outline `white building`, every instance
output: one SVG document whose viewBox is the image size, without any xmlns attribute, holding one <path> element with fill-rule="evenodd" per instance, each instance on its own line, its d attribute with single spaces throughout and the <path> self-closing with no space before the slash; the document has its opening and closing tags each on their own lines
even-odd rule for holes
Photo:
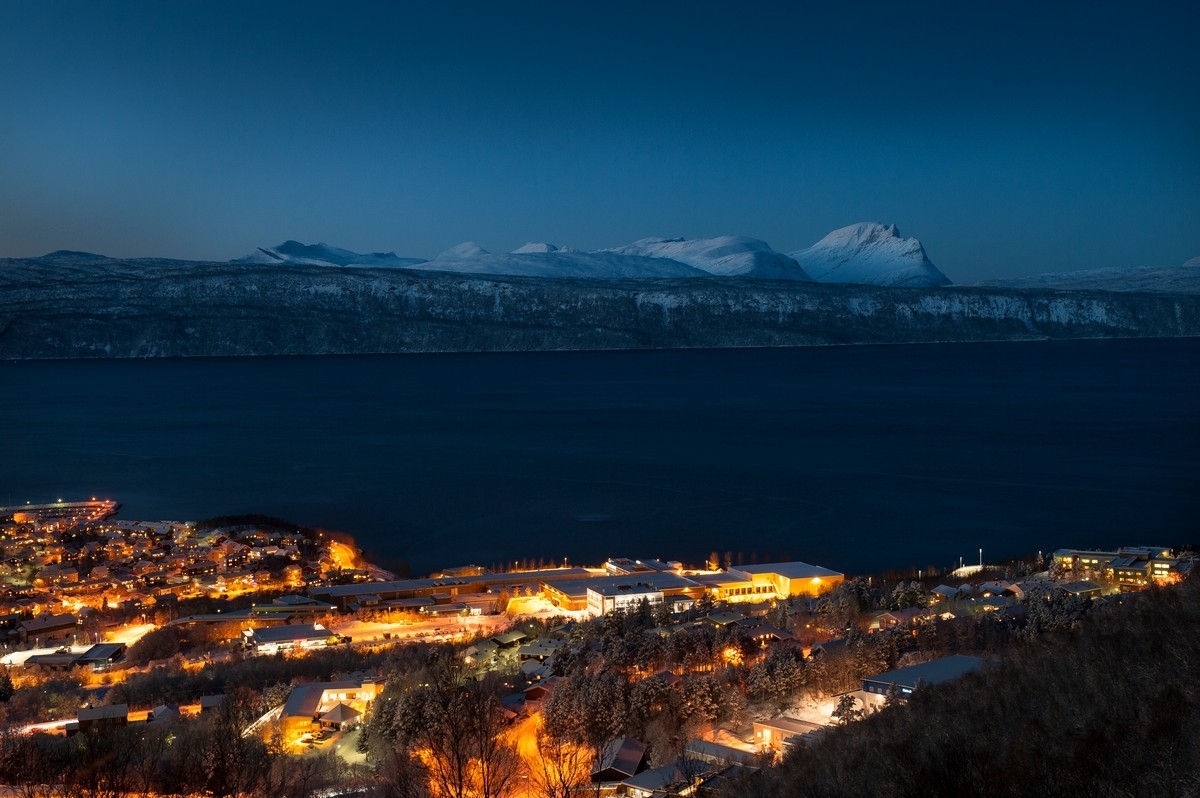
<svg viewBox="0 0 1200 798">
<path fill-rule="evenodd" d="M 645 582 L 597 585 L 587 587 L 587 608 L 592 615 L 604 615 L 617 610 L 635 610 L 644 599 L 653 607 L 662 603 L 664 599 L 664 592 Z"/>
<path fill-rule="evenodd" d="M 320 624 L 287 625 L 243 630 L 245 645 L 256 650 L 259 654 L 273 654 L 281 651 L 317 648 L 336 644 L 341 641 L 341 637 Z"/>
</svg>

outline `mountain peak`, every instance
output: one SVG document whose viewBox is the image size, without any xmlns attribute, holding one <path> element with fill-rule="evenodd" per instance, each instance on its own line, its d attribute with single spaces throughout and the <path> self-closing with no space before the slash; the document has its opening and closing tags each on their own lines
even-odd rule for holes
<svg viewBox="0 0 1200 798">
<path fill-rule="evenodd" d="M 878 222 L 863 222 L 837 229 L 827 234 L 821 241 L 852 240 L 859 242 L 884 241 L 890 239 L 899 239 L 903 240 L 897 225 L 893 224 L 885 224 Z"/>
<path fill-rule="evenodd" d="M 41 260 L 55 260 L 59 261 L 74 260 L 109 260 L 107 256 L 97 254 L 83 251 L 63 250 L 57 250 L 41 256 Z"/>
<path fill-rule="evenodd" d="M 811 247 L 790 254 L 817 282 L 907 286 L 941 286 L 950 284 L 950 280 L 930 261 L 920 241 L 915 238 L 902 238 L 896 224 L 887 225 L 877 222 L 863 222 L 834 230 Z"/>
<path fill-rule="evenodd" d="M 510 254 L 538 254 L 551 253 L 561 251 L 559 247 L 552 244 L 541 242 L 529 242 L 514 250 Z"/>
<path fill-rule="evenodd" d="M 230 262 L 248 264 L 274 264 L 330 266 L 344 267 L 349 266 L 368 266 L 401 267 L 422 262 L 422 259 L 404 258 L 397 257 L 393 252 L 381 252 L 362 254 L 332 246 L 325 243 L 306 244 L 293 240 L 288 240 L 273 248 L 258 248 L 255 252 Z"/>
<path fill-rule="evenodd" d="M 435 260 L 452 260 L 467 259 L 478 256 L 490 254 L 476 243 L 473 241 L 466 241 L 450 248 L 444 251 L 437 256 Z"/>
</svg>

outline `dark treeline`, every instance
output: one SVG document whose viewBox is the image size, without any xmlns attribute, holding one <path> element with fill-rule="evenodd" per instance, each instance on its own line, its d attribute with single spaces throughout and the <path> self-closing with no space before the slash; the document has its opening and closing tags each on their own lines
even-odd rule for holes
<svg viewBox="0 0 1200 798">
<path fill-rule="evenodd" d="M 182 795 L 203 795 L 237 798 L 268 796 L 275 798 L 303 798 L 332 785 L 351 789 L 366 776 L 353 771 L 338 757 L 328 754 L 305 758 L 279 756 L 279 750 L 259 736 L 242 733 L 254 710 L 231 700 L 199 720 L 128 725 L 81 732 L 71 737 L 20 733 L 10 729 L 0 737 L 0 778 L 19 798 L 110 798 Z"/>
<path fill-rule="evenodd" d="M 338 648 L 297 657 L 252 657 L 209 665 L 192 672 L 170 666 L 132 673 L 125 680 L 106 689 L 102 703 L 145 707 L 190 702 L 203 695 L 224 694 L 226 699 L 218 710 L 195 719 L 95 728 L 67 737 L 19 732 L 19 716 L 36 714 L 28 707 L 15 707 L 23 694 L 51 697 L 65 706 L 72 717 L 89 694 L 72 681 L 48 682 L 11 692 L 0 705 L 0 718 L 6 722 L 0 737 L 0 783 L 10 785 L 21 798 L 54 798 L 62 794 L 87 798 L 119 798 L 123 796 L 204 795 L 237 797 L 301 798 L 332 786 L 366 795 L 388 782 L 370 771 L 353 767 L 331 753 L 305 757 L 285 756 L 279 740 L 272 734 L 245 733 L 249 724 L 269 709 L 282 703 L 294 683 L 332 681 L 351 672 L 373 670 L 383 674 L 408 674 L 410 680 L 426 678 L 430 661 L 450 656 L 449 648 L 414 643 L 378 652 Z"/>
<path fill-rule="evenodd" d="M 917 693 L 907 705 L 892 705 L 858 723 L 831 730 L 818 742 L 790 753 L 780 767 L 768 770 L 737 789 L 738 796 L 930 796 L 934 795 L 1043 796 L 1089 796 L 1194 795 L 1200 792 L 1200 582 L 1193 579 L 1181 585 L 1128 595 L 1119 603 L 1095 608 L 1076 628 L 1053 631 L 1011 651 L 1003 663 L 959 681 Z"/>
<path fill-rule="evenodd" d="M 423 644 L 412 644 L 379 651 L 361 650 L 345 647 L 313 652 L 303 657 L 265 656 L 236 658 L 232 661 L 209 663 L 195 672 L 171 667 L 162 667 L 130 675 L 128 679 L 112 687 L 106 703 L 125 703 L 137 707 L 151 707 L 159 704 L 187 703 L 203 695 L 242 692 L 259 694 L 278 685 L 289 686 L 296 683 L 329 681 L 349 672 L 376 670 L 385 673 L 411 670 L 423 664 L 431 647 Z"/>
<path fill-rule="evenodd" d="M 414 643 L 381 651 L 374 651 L 342 647 L 313 652 L 304 657 L 265 656 L 248 658 L 236 653 L 233 658 L 204 664 L 192 669 L 182 668 L 177 658 L 147 670 L 127 670 L 117 683 L 92 689 L 82 686 L 86 676 L 74 674 L 47 674 L 45 678 L 25 678 L 23 684 L 0 702 L 0 722 L 15 724 L 73 718 L 81 705 L 127 704 L 133 709 L 148 709 L 162 704 L 175 705 L 191 703 L 206 695 L 228 694 L 249 711 L 264 711 L 283 699 L 291 685 L 302 682 L 330 681 L 346 673 L 375 670 L 383 674 L 419 670 L 429 655 L 432 645 Z M 174 627 L 153 634 L 177 634 Z"/>
<path fill-rule="evenodd" d="M 250 513 L 252 514 L 225 515 L 217 516 L 197 522 L 194 527 L 201 530 L 241 527 L 251 527 L 268 531 L 287 532 L 294 532 L 310 539 L 317 539 L 318 531 L 296 523 L 270 515 Z"/>
</svg>

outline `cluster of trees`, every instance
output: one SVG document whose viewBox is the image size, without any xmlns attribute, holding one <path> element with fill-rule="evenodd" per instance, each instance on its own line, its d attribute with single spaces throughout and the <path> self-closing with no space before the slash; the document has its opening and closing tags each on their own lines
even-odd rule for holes
<svg viewBox="0 0 1200 798">
<path fill-rule="evenodd" d="M 810 746 L 792 752 L 779 768 L 766 771 L 737 791 L 742 796 L 975 795 L 1115 796 L 1200 794 L 1200 655 L 1200 579 L 1130 595 L 1093 610 L 1086 618 L 1072 617 L 1073 599 L 1059 599 L 1061 610 L 1047 609 L 1054 628 L 1042 627 L 1036 645 L 1014 645 L 1000 664 L 955 682 L 917 692 L 907 703 L 897 703 L 847 728 L 833 730 Z M 1047 602 L 1044 596 L 1029 602 L 1031 612 L 1041 612 Z"/>
<path fill-rule="evenodd" d="M 0 694 L 0 719 L 11 724 L 74 718 L 80 706 L 100 699 L 109 704 L 124 703 L 136 707 L 191 703 L 204 695 L 242 693 L 244 704 L 271 708 L 265 696 L 299 682 L 331 681 L 341 674 L 376 669 L 383 673 L 418 671 L 434 646 L 420 642 L 379 650 L 336 647 L 312 652 L 305 657 L 237 657 L 217 663 L 208 662 L 198 669 L 183 669 L 175 662 L 144 670 L 126 670 L 115 684 L 101 687 L 98 693 L 87 687 L 84 677 L 71 674 L 24 672 L 6 701 Z M 7 672 L 0 671 L 0 679 L 12 680 Z"/>
<path fill-rule="evenodd" d="M 88 692 L 82 685 L 81 678 L 72 678 L 70 674 L 37 675 L 33 678 L 25 678 L 16 683 L 5 668 L 0 679 L 4 686 L 0 691 L 0 722 L 9 724 L 24 723 L 74 717 L 78 709 L 86 700 Z"/>
<path fill-rule="evenodd" d="M 393 792 L 403 795 L 423 795 L 425 790 L 440 798 L 496 797 L 506 795 L 523 769 L 516 741 L 499 708 L 498 683 L 470 680 L 454 659 L 441 653 L 431 659 L 426 670 L 428 681 L 379 698 L 362 746 L 374 752 L 376 761 L 383 762 L 383 780 Z"/>
<path fill-rule="evenodd" d="M 199 720 L 167 723 L 138 724 L 85 731 L 69 737 L 23 734 L 11 731 L 0 736 L 0 781 L 11 786 L 20 798 L 51 798 L 62 794 L 87 798 L 123 798 L 127 796 L 209 795 L 221 798 L 306 798 L 321 788 L 364 779 L 365 774 L 354 774 L 341 759 L 329 755 L 305 760 L 285 759 L 256 736 L 241 734 L 251 716 L 247 708 L 228 701 L 221 709 Z"/>
<path fill-rule="evenodd" d="M 669 614 L 665 620 L 660 616 L 665 610 L 658 608 L 652 609 L 644 602 L 628 612 L 617 611 L 576 628 L 570 650 L 556 656 L 556 673 L 564 675 L 579 668 L 589 649 L 598 649 L 606 665 L 632 674 L 653 672 L 665 668 L 690 672 L 710 672 L 728 662 L 727 651 L 737 651 L 739 659 L 746 657 L 759 649 L 749 630 L 735 623 L 718 628 L 706 624 L 679 630 L 665 635 L 654 629 L 670 623 Z"/>
<path fill-rule="evenodd" d="M 626 735 L 648 742 L 652 765 L 674 763 L 687 739 L 701 735 L 723 721 L 740 728 L 748 721 L 751 702 L 781 712 L 802 696 L 820 697 L 856 689 L 864 676 L 897 667 L 902 651 L 936 654 L 1001 650 L 1018 641 L 1015 625 L 992 616 L 928 625 L 915 633 L 907 628 L 868 635 L 858 631 L 865 608 L 887 601 L 918 601 L 919 587 L 910 582 L 872 591 L 865 580 L 854 580 L 818 602 L 816 617 L 844 616 L 843 640 L 807 657 L 794 645 L 773 646 L 763 655 L 750 630 L 736 623 L 718 627 L 703 623 L 662 634 L 660 612 L 646 604 L 574 627 L 570 644 L 556 656 L 556 672 L 563 678 L 542 708 L 536 759 L 558 762 L 569 752 L 577 760 L 582 752 L 598 753 L 613 739 Z M 461 678 L 448 681 L 468 693 L 448 693 L 437 669 L 421 667 L 393 680 L 392 687 L 376 704 L 363 743 L 373 759 L 394 775 L 420 773 L 419 783 L 435 780 L 428 762 L 415 752 L 443 750 L 447 739 L 473 740 L 479 732 L 431 720 L 453 714 L 454 701 L 496 702 L 498 694 L 518 687 L 497 677 L 463 688 Z M 781 627 L 791 623 L 788 606 L 780 603 L 766 618 Z M 414 736 L 413 729 L 434 730 L 441 737 Z M 567 767 L 558 763 L 546 771 L 560 773 Z M 845 720 L 857 717 L 847 706 Z M 533 771 L 526 756 L 526 777 Z"/>
</svg>

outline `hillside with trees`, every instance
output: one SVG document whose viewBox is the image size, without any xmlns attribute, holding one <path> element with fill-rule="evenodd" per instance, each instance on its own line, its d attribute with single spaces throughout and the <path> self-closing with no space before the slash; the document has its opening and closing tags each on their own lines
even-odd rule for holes
<svg viewBox="0 0 1200 798">
<path fill-rule="evenodd" d="M 738 796 L 968 796 L 1132 796 L 1197 795 L 1200 787 L 1200 581 L 1192 579 L 1179 585 L 1132 594 L 1094 609 L 1075 626 L 1029 636 L 996 666 L 952 683 L 918 691 L 905 705 L 895 701 L 862 721 L 831 730 L 818 741 L 789 753 L 780 767 L 766 770 L 737 789 Z"/>
</svg>

